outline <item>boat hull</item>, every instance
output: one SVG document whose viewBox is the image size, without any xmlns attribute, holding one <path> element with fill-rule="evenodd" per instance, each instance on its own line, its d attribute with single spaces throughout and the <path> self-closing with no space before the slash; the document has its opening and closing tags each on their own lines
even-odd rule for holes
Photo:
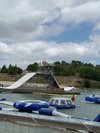
<svg viewBox="0 0 100 133">
<path fill-rule="evenodd" d="M 87 96 L 85 97 L 85 101 L 91 102 L 95 103 L 100 104 L 100 97 Z"/>
<path fill-rule="evenodd" d="M 52 104 L 48 104 L 51 106 L 56 108 L 57 109 L 68 109 L 75 108 L 75 105 L 62 105 Z"/>
</svg>

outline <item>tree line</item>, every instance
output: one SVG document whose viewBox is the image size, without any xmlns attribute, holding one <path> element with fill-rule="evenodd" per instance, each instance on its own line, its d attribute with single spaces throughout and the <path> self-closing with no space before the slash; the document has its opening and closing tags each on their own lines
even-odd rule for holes
<svg viewBox="0 0 100 133">
<path fill-rule="evenodd" d="M 59 62 L 60 61 L 54 62 L 54 73 L 57 75 L 63 75 L 61 76 L 65 75 L 63 76 L 74 75 L 72 76 L 77 75 L 83 78 L 91 79 L 95 80 L 100 81 L 100 65 L 98 65 L 94 66 L 93 64 L 89 63 L 83 63 L 80 61 L 76 61 L 74 60 L 70 63 L 66 63 L 65 61 Z"/>
<path fill-rule="evenodd" d="M 76 61 L 74 60 L 70 63 L 68 63 L 64 61 L 58 61 L 54 62 L 51 66 L 52 69 L 54 74 L 56 75 L 67 76 L 71 75 L 73 76 L 77 75 L 83 78 L 96 80 L 99 81 L 100 81 L 100 65 L 94 65 L 90 63 L 83 63 L 80 61 Z M 0 72 L 3 73 L 7 73 L 11 75 L 21 74 L 23 71 L 23 70 L 15 65 L 16 66 L 14 66 L 10 64 L 8 68 L 7 68 L 5 64 L 3 67 L 2 67 Z M 38 67 L 38 63 L 34 62 L 36 63 L 30 64 L 28 65 L 26 69 L 26 70 L 31 72 L 35 72 L 37 71 L 39 66 Z"/>
<path fill-rule="evenodd" d="M 17 65 L 14 66 L 10 64 L 8 68 L 7 69 L 6 65 L 2 65 L 4 66 L 2 67 L 0 72 L 2 73 L 6 73 L 10 75 L 15 75 L 20 74 L 24 71 L 19 67 L 17 67 Z"/>
</svg>

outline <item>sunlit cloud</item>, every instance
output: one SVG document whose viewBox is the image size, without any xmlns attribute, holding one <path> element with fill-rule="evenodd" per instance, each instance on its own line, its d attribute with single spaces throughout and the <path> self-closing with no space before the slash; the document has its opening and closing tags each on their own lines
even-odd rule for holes
<svg viewBox="0 0 100 133">
<path fill-rule="evenodd" d="M 52 62 L 58 60 L 72 61 L 73 60 L 80 60 L 84 62 L 88 62 L 99 63 L 100 57 L 99 58 L 100 52 L 100 43 L 99 45 L 100 39 L 100 14 L 99 16 L 100 8 L 100 0 L 44 0 L 39 0 L 35 1 L 31 0 L 9 0 L 3 1 L 5 0 L 0 0 L 0 67 L 4 64 L 8 65 L 11 64 L 17 64 L 23 67 L 27 66 L 30 63 L 32 63 L 36 61 L 44 59 Z M 79 26 L 86 26 L 83 24 L 91 25 L 91 32 L 89 36 L 87 37 L 88 39 L 80 41 L 72 42 L 71 40 L 69 41 L 65 41 L 59 42 L 57 41 L 57 37 L 62 37 L 61 34 L 66 32 L 73 31 L 73 27 L 76 31 Z M 87 31 L 84 31 L 84 27 L 82 31 L 83 36 Z M 79 34 L 79 38 L 80 40 L 80 36 Z"/>
</svg>

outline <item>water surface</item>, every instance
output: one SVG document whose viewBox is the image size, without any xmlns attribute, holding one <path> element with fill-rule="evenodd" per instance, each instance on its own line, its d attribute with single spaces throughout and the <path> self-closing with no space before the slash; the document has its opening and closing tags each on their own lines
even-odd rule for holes
<svg viewBox="0 0 100 133">
<path fill-rule="evenodd" d="M 60 111 L 67 114 L 71 115 L 75 117 L 82 117 L 92 119 L 94 119 L 96 115 L 100 112 L 100 104 L 90 103 L 86 103 L 85 100 L 85 96 L 95 94 L 100 95 L 100 91 L 98 88 L 97 90 L 89 89 L 89 91 L 80 90 L 81 92 L 81 94 L 76 96 L 76 100 L 75 103 L 77 106 L 77 108 L 73 109 L 68 109 L 58 110 Z M 40 100 L 49 101 L 50 99 L 51 98 L 55 96 L 42 95 L 38 94 L 21 93 L 0 93 L 0 98 L 6 98 L 8 100 L 12 101 L 23 100 L 36 99 Z"/>
</svg>

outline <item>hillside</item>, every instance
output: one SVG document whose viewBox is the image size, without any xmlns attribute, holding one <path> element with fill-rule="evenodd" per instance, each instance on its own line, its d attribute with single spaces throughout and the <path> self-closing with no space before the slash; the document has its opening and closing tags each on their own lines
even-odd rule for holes
<svg viewBox="0 0 100 133">
<path fill-rule="evenodd" d="M 20 75 L 12 76 L 5 73 L 4 74 L 0 73 L 0 81 L 11 81 L 12 82 L 17 80 L 21 77 L 24 75 Z"/>
<path fill-rule="evenodd" d="M 93 88 L 100 88 L 100 82 L 98 81 L 86 79 L 82 78 L 78 76 L 56 76 L 56 78 L 60 85 L 70 86 L 79 87 L 84 87 L 84 84 L 85 80 L 89 82 L 90 82 L 90 87 Z"/>
<path fill-rule="evenodd" d="M 56 79 L 60 85 L 65 86 L 69 86 L 80 87 L 84 87 L 84 81 L 87 80 L 90 82 L 90 87 L 95 88 L 100 88 L 100 82 L 98 81 L 86 79 L 84 79 L 78 76 L 55 76 Z M 1 74 L 0 72 L 0 81 L 3 82 L 1 81 L 6 81 L 15 82 L 16 81 L 24 75 L 25 74 L 13 76 L 6 74 Z"/>
</svg>

